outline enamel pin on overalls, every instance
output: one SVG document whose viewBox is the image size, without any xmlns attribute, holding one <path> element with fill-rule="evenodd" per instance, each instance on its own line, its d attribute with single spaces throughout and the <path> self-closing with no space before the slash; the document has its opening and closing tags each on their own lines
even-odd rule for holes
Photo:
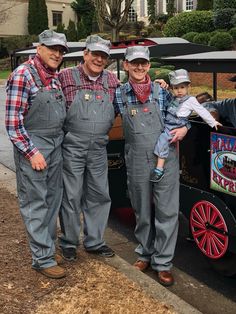
<svg viewBox="0 0 236 314">
<path fill-rule="evenodd" d="M 87 102 L 90 98 L 90 95 L 89 94 L 86 94 L 85 93 L 84 98 Z"/>
</svg>

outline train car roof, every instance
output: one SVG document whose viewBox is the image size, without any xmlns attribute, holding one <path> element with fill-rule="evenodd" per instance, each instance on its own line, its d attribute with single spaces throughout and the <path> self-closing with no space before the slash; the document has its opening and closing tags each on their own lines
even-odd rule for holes
<svg viewBox="0 0 236 314">
<path fill-rule="evenodd" d="M 173 65 L 179 68 L 184 68 L 191 72 L 207 72 L 230 73 L 236 73 L 236 69 L 235 65 L 236 59 L 236 51 L 210 51 L 212 52 L 207 52 L 194 54 L 182 55 L 171 57 L 161 58 L 165 63 Z"/>
<path fill-rule="evenodd" d="M 144 46 L 148 46 L 150 50 L 151 57 L 176 56 L 180 54 L 187 54 L 203 52 L 210 51 L 214 50 L 214 48 L 207 46 L 191 43 L 184 39 L 176 37 L 164 37 L 162 38 L 146 38 L 127 40 L 112 43 L 111 52 L 111 58 L 118 59 L 122 59 L 124 55 L 125 49 L 129 46 L 139 45 Z M 82 59 L 82 55 L 81 51 L 85 49 L 85 42 L 68 42 L 69 53 L 65 54 L 64 58 L 65 60 L 78 61 Z M 12 53 L 12 56 L 17 57 L 30 55 L 34 55 L 36 52 L 36 47 L 39 43 L 33 43 L 33 46 L 26 49 L 22 49 L 16 50 Z"/>
</svg>

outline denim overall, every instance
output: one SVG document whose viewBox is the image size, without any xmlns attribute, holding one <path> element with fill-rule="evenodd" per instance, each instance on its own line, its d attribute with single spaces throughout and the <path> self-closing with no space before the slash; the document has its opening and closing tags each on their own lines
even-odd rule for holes
<svg viewBox="0 0 236 314">
<path fill-rule="evenodd" d="M 176 113 L 181 103 L 185 102 L 185 101 L 191 97 L 192 96 L 186 95 L 179 100 L 175 99 L 171 102 L 166 111 L 165 122 L 165 126 L 163 131 L 159 137 L 155 146 L 154 153 L 159 157 L 165 159 L 168 157 L 170 144 L 169 143 L 173 136 L 170 133 L 171 130 L 178 128 L 180 128 L 187 125 L 188 121 L 188 117 L 178 117 Z"/>
<path fill-rule="evenodd" d="M 151 172 L 155 166 L 156 158 L 153 153 L 154 146 L 157 138 L 161 133 L 163 129 L 163 123 L 161 113 L 158 104 L 158 84 L 153 84 L 153 99 L 143 104 L 132 105 L 128 103 L 128 100 L 124 85 L 121 89 L 122 101 L 124 105 L 123 112 L 123 124 L 125 140 L 125 156 L 127 171 L 127 178 L 128 188 L 132 206 L 135 210 L 136 220 L 135 236 L 139 244 L 135 251 L 139 254 L 139 259 L 145 261 L 150 261 L 153 269 L 159 271 L 168 270 L 172 267 L 171 260 L 173 259 L 178 229 L 179 187 L 179 172 L 177 155 L 174 147 L 170 148 L 170 153 L 166 163 L 166 168 L 165 177 L 157 184 L 153 184 L 149 181 Z"/>
<path fill-rule="evenodd" d="M 75 248 L 79 245 L 79 238 L 81 229 L 80 214 L 83 213 L 84 223 L 83 229 L 84 235 L 83 242 L 85 249 L 97 249 L 104 245 L 103 235 L 106 227 L 111 204 L 109 193 L 108 180 L 108 164 L 106 146 L 108 142 L 108 133 L 114 121 L 114 108 L 109 99 L 107 73 L 103 71 L 103 90 L 98 90 L 84 89 L 77 68 L 73 68 L 72 73 L 78 89 L 75 97 L 68 111 L 65 126 L 66 135 L 63 144 L 63 177 L 64 189 L 62 205 L 60 213 L 61 225 L 63 234 L 60 238 L 60 246 L 66 248 L 70 247 Z"/>
<path fill-rule="evenodd" d="M 14 150 L 14 157 L 16 166 L 17 186 L 21 214 L 27 229 L 32 257 L 32 268 L 48 268 L 57 264 L 54 259 L 57 223 L 57 218 L 60 206 L 62 195 L 62 162 L 61 145 L 64 134 L 62 130 L 63 125 L 66 115 L 65 100 L 61 90 L 54 89 L 50 90 L 46 90 L 41 81 L 34 67 L 29 64 L 29 69 L 39 89 L 24 120 L 24 126 L 35 146 L 44 157 L 46 161 L 47 165 L 46 169 L 39 171 L 34 170 L 31 166 L 30 161 L 25 158 L 15 147 Z"/>
</svg>

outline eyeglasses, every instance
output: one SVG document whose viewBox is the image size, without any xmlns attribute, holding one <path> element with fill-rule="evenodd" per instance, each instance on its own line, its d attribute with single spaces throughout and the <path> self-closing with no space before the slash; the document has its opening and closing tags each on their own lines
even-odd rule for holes
<svg viewBox="0 0 236 314">
<path fill-rule="evenodd" d="M 102 58 L 104 60 L 108 60 L 109 56 L 104 52 L 96 51 L 90 51 L 90 52 L 94 59 L 95 58 Z"/>
<path fill-rule="evenodd" d="M 140 66 L 144 68 L 148 66 L 149 64 L 149 62 L 145 60 L 140 61 L 136 60 L 132 61 L 128 63 L 133 67 L 138 67 Z"/>
<path fill-rule="evenodd" d="M 43 45 L 51 51 L 57 53 L 58 51 L 60 55 L 64 55 L 65 53 L 65 51 L 63 47 L 58 45 L 53 46 L 49 46 Z"/>
</svg>

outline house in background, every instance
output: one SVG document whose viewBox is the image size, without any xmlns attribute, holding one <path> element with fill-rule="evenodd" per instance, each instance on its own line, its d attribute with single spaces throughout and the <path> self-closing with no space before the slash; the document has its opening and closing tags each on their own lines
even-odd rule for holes
<svg viewBox="0 0 236 314">
<path fill-rule="evenodd" d="M 175 0 L 175 6 L 176 12 L 191 11 L 196 9 L 197 4 L 197 0 Z M 168 0 L 157 0 L 156 4 L 157 14 L 166 14 L 167 12 L 167 8 Z"/>
<path fill-rule="evenodd" d="M 129 21 L 144 21 L 146 25 L 147 23 L 148 25 L 148 9 L 147 0 L 134 0 L 130 8 Z M 175 4 L 176 12 L 189 11 L 195 10 L 197 5 L 197 0 L 175 0 Z M 156 13 L 157 15 L 162 14 L 167 14 L 167 8 L 168 0 L 156 0 Z"/>
<path fill-rule="evenodd" d="M 9 1 L 0 2 L 0 37 L 4 37 L 18 35 L 28 35 L 28 24 L 27 20 L 28 16 L 28 0 L 7 0 Z M 49 29 L 56 29 L 57 25 L 61 23 L 67 28 L 70 19 L 75 22 L 78 20 L 75 12 L 70 6 L 73 0 L 48 0 L 46 2 L 48 13 Z M 148 11 L 147 0 L 134 0 L 131 6 L 128 19 L 130 22 L 143 21 L 148 25 Z M 175 7 L 178 12 L 195 10 L 197 4 L 197 0 L 175 0 Z M 167 7 L 168 0 L 156 0 L 156 14 L 167 14 L 166 6 Z"/>
<path fill-rule="evenodd" d="M 28 1 L 24 0 L 10 0 L 0 3 L 0 37 L 5 37 L 19 35 L 28 35 L 28 21 L 27 23 L 28 15 Z M 75 22 L 77 18 L 75 11 L 69 6 L 74 0 L 50 0 L 46 2 L 48 13 L 48 25 L 50 29 L 56 29 L 57 25 L 60 23 L 64 24 L 67 29 L 70 19 Z"/>
</svg>

